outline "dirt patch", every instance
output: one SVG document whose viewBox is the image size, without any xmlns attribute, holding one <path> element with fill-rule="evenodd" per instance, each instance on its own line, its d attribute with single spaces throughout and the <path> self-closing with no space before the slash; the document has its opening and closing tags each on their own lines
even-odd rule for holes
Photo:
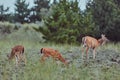
<svg viewBox="0 0 120 80">
<path fill-rule="evenodd" d="M 84 59 L 83 61 L 81 56 L 83 54 L 79 52 L 81 51 L 72 52 L 68 52 L 70 51 L 66 52 L 67 55 L 66 56 L 69 61 L 73 63 L 77 63 L 77 65 L 82 65 L 83 62 L 88 62 L 85 64 L 90 64 L 100 66 L 105 65 L 110 66 L 115 65 L 119 65 L 120 67 L 120 53 L 113 50 L 106 49 L 104 50 L 99 50 L 101 51 L 97 52 L 95 61 L 94 59 L 93 61 L 93 57 L 91 49 L 88 54 L 89 55 L 89 59 L 87 60 L 85 59 L 86 55 L 85 53 L 84 55 Z"/>
</svg>

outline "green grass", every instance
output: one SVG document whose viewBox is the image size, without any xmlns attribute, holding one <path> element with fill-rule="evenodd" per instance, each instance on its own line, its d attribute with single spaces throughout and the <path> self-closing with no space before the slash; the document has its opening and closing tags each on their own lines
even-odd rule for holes
<svg viewBox="0 0 120 80">
<path fill-rule="evenodd" d="M 87 61 L 81 59 L 81 53 L 82 55 L 81 49 L 81 45 L 77 46 L 75 45 L 59 44 L 47 43 L 43 43 L 44 41 L 42 38 L 42 34 L 38 32 L 34 31 L 32 27 L 39 27 L 39 25 L 33 24 L 27 24 L 21 25 L 19 26 L 23 26 L 17 30 L 14 30 L 15 26 L 15 24 L 13 24 L 6 22 L 5 23 L 1 22 L 0 23 L 0 27 L 7 29 L 10 29 L 11 33 L 3 34 L 4 33 L 0 32 L 1 37 L 0 38 L 0 80 L 120 80 L 120 43 L 115 44 L 113 43 L 107 44 L 98 48 L 97 51 L 96 60 L 93 60 L 92 57 L 92 53 L 93 52 L 89 51 L 89 60 Z M 69 67 L 66 67 L 61 63 L 58 65 L 54 62 L 52 58 L 47 59 L 44 64 L 40 62 L 41 55 L 37 54 L 41 51 L 39 50 L 43 47 L 48 47 L 53 48 L 57 50 L 62 54 L 64 58 L 70 59 L 72 61 L 69 65 Z M 23 45 L 25 48 L 25 53 L 27 60 L 27 64 L 24 66 L 22 63 L 20 66 L 16 67 L 15 65 L 15 61 L 13 58 L 13 60 L 9 62 L 7 59 L 7 53 L 8 55 L 11 51 L 11 48 L 18 44 Z M 118 57 L 119 62 L 115 62 L 111 61 L 112 58 L 116 58 L 117 55 Z"/>
<path fill-rule="evenodd" d="M 120 64 L 116 65 L 112 64 L 111 66 L 106 65 L 106 63 L 101 63 L 93 62 L 91 58 L 90 61 L 87 62 L 81 61 L 81 48 L 80 46 L 70 45 L 65 45 L 61 44 L 61 45 L 52 44 L 48 43 L 48 44 L 36 42 L 22 41 L 14 41 L 16 42 L 8 41 L 1 41 L 0 44 L 0 79 L 5 80 L 119 80 L 120 78 Z M 51 58 L 47 59 L 45 63 L 40 63 L 40 59 L 41 55 L 38 54 L 38 53 L 42 47 L 51 47 L 60 51 L 64 57 L 68 57 L 68 56 L 70 53 L 71 52 L 78 55 L 79 56 L 73 59 L 73 63 L 71 63 L 69 67 L 65 67 L 62 63 L 59 65 L 56 64 Z M 12 47 L 17 44 L 21 44 L 25 46 L 25 52 L 27 60 L 27 65 L 23 66 L 24 65 L 21 65 L 18 67 L 15 66 L 14 60 L 10 61 L 12 62 L 7 61 L 7 59 L 6 55 L 9 53 L 10 53 Z M 119 53 L 120 45 L 120 44 L 109 44 L 105 46 L 99 48 L 98 52 L 101 52 L 103 49 L 107 54 L 107 50 L 114 50 L 114 51 Z M 80 59 L 80 63 L 76 61 Z"/>
</svg>

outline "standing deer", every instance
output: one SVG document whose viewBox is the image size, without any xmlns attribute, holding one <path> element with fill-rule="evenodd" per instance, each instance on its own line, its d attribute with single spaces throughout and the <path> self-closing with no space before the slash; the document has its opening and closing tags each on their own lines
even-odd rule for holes
<svg viewBox="0 0 120 80">
<path fill-rule="evenodd" d="M 50 48 L 41 48 L 40 53 L 44 55 L 42 57 L 41 60 L 42 62 L 45 61 L 46 58 L 51 56 L 54 60 L 59 60 L 65 64 L 66 66 L 67 64 L 67 62 L 66 61 L 58 51 Z"/>
<path fill-rule="evenodd" d="M 7 55 L 8 59 L 10 60 L 14 58 L 16 59 L 16 67 L 19 63 L 19 62 L 23 60 L 25 63 L 26 65 L 26 61 L 24 53 L 24 47 L 22 45 L 18 45 L 14 47 L 13 47 L 11 51 L 10 55 Z"/>
<path fill-rule="evenodd" d="M 93 49 L 93 59 L 95 59 L 96 55 L 96 50 L 98 46 L 99 48 L 99 46 L 104 44 L 108 41 L 110 41 L 104 36 L 106 35 L 102 34 L 100 39 L 98 39 L 98 40 L 93 37 L 89 36 L 86 36 L 82 38 L 83 49 L 82 50 L 82 57 L 83 59 L 84 49 L 86 46 L 86 59 L 88 59 L 88 51 L 90 48 Z"/>
</svg>

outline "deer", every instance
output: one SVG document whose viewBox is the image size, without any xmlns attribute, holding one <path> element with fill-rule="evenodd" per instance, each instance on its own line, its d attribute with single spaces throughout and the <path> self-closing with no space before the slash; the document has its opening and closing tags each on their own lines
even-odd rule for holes
<svg viewBox="0 0 120 80">
<path fill-rule="evenodd" d="M 85 47 L 86 49 L 86 59 L 88 59 L 88 50 L 91 49 L 93 50 L 93 59 L 95 59 L 96 55 L 96 50 L 100 45 L 104 45 L 105 43 L 109 41 L 105 35 L 103 34 L 101 34 L 101 38 L 97 40 L 96 38 L 90 36 L 86 36 L 82 38 L 82 46 L 83 44 L 82 53 L 82 59 L 83 59 Z"/>
<path fill-rule="evenodd" d="M 68 64 L 66 60 L 62 57 L 61 53 L 58 53 L 60 52 L 51 48 L 41 48 L 40 51 L 41 55 L 42 53 L 43 55 L 40 60 L 42 62 L 43 62 L 47 59 L 45 58 L 52 57 L 53 59 L 53 60 L 57 61 L 58 60 L 65 64 L 66 66 Z"/>
<path fill-rule="evenodd" d="M 19 61 L 24 61 L 26 65 L 26 60 L 24 52 L 24 46 L 20 45 L 16 45 L 16 46 L 12 48 L 11 52 L 8 56 L 7 54 L 8 60 L 12 60 L 14 57 L 16 60 L 16 66 L 19 66 L 17 65 L 21 62 Z"/>
</svg>

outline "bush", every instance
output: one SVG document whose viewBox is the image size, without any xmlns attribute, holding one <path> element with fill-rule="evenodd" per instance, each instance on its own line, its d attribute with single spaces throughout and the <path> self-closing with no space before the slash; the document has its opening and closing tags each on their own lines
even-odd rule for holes
<svg viewBox="0 0 120 80">
<path fill-rule="evenodd" d="M 78 2 L 76 1 L 70 1 L 64 0 L 66 1 L 61 1 L 55 5 L 54 5 L 49 9 L 51 10 L 51 14 L 46 18 L 44 18 L 45 27 L 41 27 L 38 29 L 35 30 L 42 32 L 44 34 L 44 38 L 48 41 L 58 43 L 67 43 L 71 44 L 72 43 L 76 43 L 77 35 L 81 34 L 80 33 L 80 27 L 78 26 L 81 26 L 80 16 L 81 16 L 78 6 Z"/>
</svg>

